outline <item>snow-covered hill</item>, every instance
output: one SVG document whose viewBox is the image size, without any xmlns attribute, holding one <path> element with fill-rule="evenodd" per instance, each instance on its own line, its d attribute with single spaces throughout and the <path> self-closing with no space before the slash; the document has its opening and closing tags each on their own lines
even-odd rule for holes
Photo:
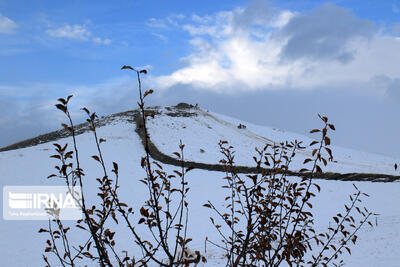
<svg viewBox="0 0 400 267">
<path fill-rule="evenodd" d="M 154 118 L 150 118 L 148 125 L 151 140 L 161 152 L 172 157 L 172 153 L 177 150 L 181 139 L 184 144 L 188 144 L 188 150 L 185 154 L 188 161 L 192 161 L 213 164 L 217 164 L 221 158 L 218 145 L 219 140 L 227 140 L 233 147 L 237 154 L 236 164 L 243 166 L 254 166 L 255 147 L 261 148 L 266 144 L 271 144 L 287 141 L 301 140 L 307 145 L 313 140 L 301 135 L 263 126 L 259 126 L 218 114 L 187 106 L 186 108 L 172 107 L 154 109 L 157 114 Z M 397 159 L 380 155 L 360 152 L 355 150 L 332 146 L 334 160 L 323 171 L 341 173 L 369 173 L 398 175 L 393 166 Z M 291 171 L 298 171 L 304 167 L 303 162 L 306 157 L 311 157 L 312 150 L 309 148 L 299 152 L 291 165 Z M 238 128 L 239 124 L 246 125 L 245 129 Z"/>
<path fill-rule="evenodd" d="M 264 146 L 265 142 L 274 142 L 297 139 L 308 143 L 310 138 L 266 127 L 257 126 L 221 115 L 194 108 L 178 109 L 174 107 L 152 109 L 158 112 L 154 119 L 149 119 L 150 139 L 163 154 L 170 155 L 178 149 L 179 139 L 185 143 L 185 159 L 206 163 L 217 163 L 221 157 L 218 151 L 218 141 L 222 139 L 230 142 L 237 152 L 237 164 L 245 166 L 251 164 L 255 146 Z M 364 204 L 379 215 L 376 219 L 378 224 L 375 228 L 365 227 L 361 229 L 358 246 L 352 250 L 352 256 L 344 255 L 346 266 L 399 266 L 397 252 L 400 245 L 400 208 L 397 204 L 400 198 L 400 183 L 354 182 L 361 190 L 371 195 Z M 135 131 L 136 127 L 130 112 L 108 118 L 98 130 L 98 134 L 108 141 L 102 144 L 106 162 L 111 170 L 112 161 L 118 162 L 120 171 L 121 193 L 123 200 L 138 209 L 146 197 L 143 185 L 138 181 L 145 175 L 139 164 L 144 153 L 140 137 Z M 35 146 L 0 152 L 0 182 L 2 186 L 11 185 L 62 185 L 61 181 L 45 179 L 53 172 L 56 161 L 48 157 L 53 154 L 53 142 L 46 142 Z M 46 221 L 6 221 L 2 219 L 0 223 L 0 266 L 43 266 L 41 255 L 44 249 L 45 235 L 37 233 L 38 229 L 46 225 Z M 204 237 L 215 240 L 219 238 L 209 222 L 209 210 L 201 206 L 208 200 L 218 203 L 222 202 L 225 196 L 221 187 L 223 174 L 219 172 L 195 169 L 187 177 L 191 190 L 189 194 L 190 207 L 189 236 L 193 237 L 192 248 L 204 251 Z M 397 174 L 393 169 L 393 164 L 399 160 L 378 155 L 359 152 L 337 147 L 332 147 L 336 163 L 332 163 L 326 170 L 339 173 L 360 172 L 391 174 Z M 352 182 L 319 180 L 321 191 L 313 203 L 317 229 L 325 229 L 329 224 L 331 216 L 342 210 L 344 202 L 348 200 L 348 194 L 352 192 Z M 90 132 L 84 132 L 76 138 L 80 149 L 81 165 L 87 174 L 85 178 L 87 199 L 92 200 L 96 199 L 96 177 L 102 173 L 97 164 L 90 156 L 97 152 Z M 209 246 L 207 250 L 208 266 L 218 266 L 223 263 L 220 251 Z M 127 239 L 123 232 L 117 237 L 121 247 L 130 246 L 132 240 Z M 310 151 L 305 151 L 293 166 L 295 170 Z M 62 137 L 57 143 L 71 143 L 70 137 Z M 79 238 L 80 233 L 74 230 L 71 237 Z M 237 129 L 239 123 L 245 124 L 247 129 Z M 173 171 L 173 166 L 163 165 L 167 171 Z"/>
</svg>

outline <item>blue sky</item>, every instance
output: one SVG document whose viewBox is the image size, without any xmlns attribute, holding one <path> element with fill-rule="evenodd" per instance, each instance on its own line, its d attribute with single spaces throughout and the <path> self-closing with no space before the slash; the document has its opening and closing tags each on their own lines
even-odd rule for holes
<svg viewBox="0 0 400 267">
<path fill-rule="evenodd" d="M 130 65 L 149 69 L 149 74 L 144 81 L 145 86 L 157 90 L 149 104 L 170 105 L 183 101 L 198 103 L 204 108 L 259 124 L 273 126 L 303 134 L 318 125 L 317 113 L 327 114 L 339 129 L 333 138 L 334 143 L 352 148 L 400 157 L 398 137 L 400 133 L 399 119 L 400 97 L 400 1 L 365 0 L 329 1 L 201 1 L 18 1 L 0 0 L 0 146 L 58 128 L 62 118 L 54 109 L 55 99 L 73 93 L 76 120 L 81 120 L 78 110 L 82 105 L 95 110 L 101 115 L 132 109 L 136 102 L 135 81 L 131 74 L 120 70 L 122 65 Z"/>
</svg>

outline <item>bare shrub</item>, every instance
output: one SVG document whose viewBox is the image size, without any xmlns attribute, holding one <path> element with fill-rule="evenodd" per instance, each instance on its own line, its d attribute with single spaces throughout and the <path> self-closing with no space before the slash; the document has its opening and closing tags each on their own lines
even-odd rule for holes
<svg viewBox="0 0 400 267">
<path fill-rule="evenodd" d="M 258 155 L 253 159 L 260 173 L 243 176 L 237 174 L 234 164 L 235 152 L 226 140 L 219 143 L 221 152 L 225 157 L 219 161 L 225 166 L 226 173 L 224 189 L 228 190 L 225 200 L 225 207 L 217 207 L 209 201 L 204 206 L 213 210 L 216 215 L 209 218 L 221 237 L 220 243 L 209 240 L 209 242 L 225 251 L 228 266 L 278 266 L 284 261 L 291 266 L 327 266 L 331 261 L 334 266 L 343 262 L 333 263 L 345 249 L 350 254 L 349 242 L 355 243 L 357 239 L 356 233 L 364 223 L 372 225 L 368 220 L 373 213 L 359 207 L 362 195 L 367 196 L 354 185 L 356 192 L 350 196 L 350 203 L 345 206 L 345 213 L 339 213 L 332 218 L 336 224 L 320 234 L 315 232 L 311 200 L 320 190 L 320 186 L 314 182 L 313 178 L 323 171 L 320 165 L 326 166 L 333 158 L 328 135 L 328 130 L 335 130 L 334 125 L 329 123 L 327 117 L 318 115 L 324 124 L 322 129 L 314 129 L 310 133 L 320 134 L 320 140 L 311 142 L 309 146 L 312 150 L 312 157 L 304 159 L 305 167 L 299 171 L 302 175 L 301 181 L 287 176 L 287 172 L 297 152 L 306 148 L 301 146 L 302 142 L 295 141 L 265 146 L 262 150 L 256 149 Z M 361 220 L 357 223 L 352 214 L 356 212 Z M 334 240 L 339 237 L 339 241 Z"/>
</svg>

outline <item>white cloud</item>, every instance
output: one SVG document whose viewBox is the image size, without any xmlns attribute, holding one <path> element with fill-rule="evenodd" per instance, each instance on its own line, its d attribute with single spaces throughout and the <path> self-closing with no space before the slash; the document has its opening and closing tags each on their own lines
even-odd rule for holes
<svg viewBox="0 0 400 267">
<path fill-rule="evenodd" d="M 150 27 L 157 28 L 168 29 L 167 23 L 162 20 L 154 18 L 150 18 L 146 23 L 146 25 Z"/>
<path fill-rule="evenodd" d="M 6 17 L 1 14 L 0 15 L 0 34 L 11 34 L 15 33 L 18 26 L 15 22 L 10 19 Z"/>
<path fill-rule="evenodd" d="M 183 29 L 187 31 L 192 35 L 209 35 L 213 37 L 219 37 L 226 36 L 232 33 L 233 23 L 233 18 L 234 12 L 237 12 L 237 10 L 231 12 L 223 11 L 211 16 L 212 15 L 208 15 L 201 17 L 196 15 L 192 15 L 192 21 L 196 24 L 187 24 L 183 25 Z"/>
<path fill-rule="evenodd" d="M 193 23 L 184 25 L 183 29 L 194 37 L 191 41 L 192 52 L 182 60 L 186 65 L 170 74 L 153 78 L 156 87 L 164 89 L 179 85 L 187 85 L 198 89 L 227 93 L 267 90 L 279 90 L 283 89 L 306 90 L 320 88 L 359 88 L 370 85 L 377 76 L 382 75 L 391 79 L 400 78 L 397 71 L 400 66 L 400 42 L 394 36 L 384 35 L 375 30 L 371 22 L 359 19 L 348 10 L 331 5 L 326 5 L 303 14 L 295 13 L 289 10 L 278 10 L 264 6 L 260 0 L 244 9 L 240 8 L 201 17 L 197 15 L 192 16 Z M 331 23 L 321 23 L 328 16 L 336 16 L 336 21 L 343 19 L 351 23 L 347 26 L 342 23 L 337 23 L 333 19 Z M 297 23 L 306 22 L 305 27 L 295 27 Z M 384 90 L 375 89 L 377 93 L 384 94 Z M 311 43 L 314 49 L 309 49 Z M 288 50 L 289 43 L 292 50 Z"/>
<path fill-rule="evenodd" d="M 72 39 L 76 39 L 84 41 L 90 40 L 89 39 L 92 34 L 90 31 L 88 31 L 84 25 L 69 25 L 67 24 L 62 27 L 55 29 L 50 29 L 46 30 L 46 33 L 51 36 L 54 37 Z"/>
<path fill-rule="evenodd" d="M 170 14 L 166 19 L 169 24 L 175 26 L 179 26 L 179 21 L 183 20 L 186 16 L 182 14 Z"/>
<path fill-rule="evenodd" d="M 267 28 L 280 28 L 289 20 L 293 13 L 288 11 L 284 11 L 270 17 L 261 19 L 263 14 L 251 12 L 239 8 L 232 11 L 225 11 L 203 17 L 192 15 L 193 24 L 184 24 L 183 29 L 187 31 L 194 37 L 191 41 L 193 48 L 193 53 L 184 59 L 187 65 L 171 74 L 154 78 L 158 88 L 167 88 L 179 84 L 187 84 L 199 88 L 222 92 L 234 90 L 255 90 L 263 86 L 283 86 L 286 82 L 286 72 L 298 72 L 296 64 L 289 66 L 280 64 L 279 54 L 280 50 L 278 45 L 272 39 L 269 43 L 266 39 L 271 39 L 269 34 L 259 29 L 248 30 L 254 25 L 260 25 Z M 263 38 L 263 42 L 253 40 L 252 35 L 257 34 L 258 38 Z M 247 18 L 253 20 L 247 22 Z M 256 5 L 251 8 L 256 9 Z"/>
<path fill-rule="evenodd" d="M 152 33 L 152 35 L 158 38 L 163 41 L 167 41 L 168 39 L 165 35 L 157 33 Z"/>
<path fill-rule="evenodd" d="M 175 27 L 179 26 L 179 21 L 183 20 L 186 16 L 182 14 L 170 14 L 164 19 L 150 18 L 146 23 L 147 26 L 149 27 L 163 29 L 170 29 L 170 27 Z"/>
<path fill-rule="evenodd" d="M 92 32 L 87 29 L 85 25 L 80 25 L 78 24 L 72 25 L 67 24 L 63 26 L 58 28 L 45 30 L 47 31 L 45 32 L 50 36 L 58 38 L 62 38 L 73 39 L 83 41 L 91 41 L 97 44 L 109 45 L 111 42 L 111 40 L 107 38 L 103 39 L 99 37 L 95 36 L 93 36 Z"/>
<path fill-rule="evenodd" d="M 109 45 L 111 42 L 111 40 L 106 38 L 107 39 L 102 39 L 98 37 L 95 37 L 92 39 L 94 43 L 98 44 Z"/>
<path fill-rule="evenodd" d="M 146 22 L 146 26 L 147 26 L 153 29 L 152 30 L 151 34 L 156 37 L 163 41 L 167 41 L 169 39 L 163 34 L 159 32 L 162 32 L 169 31 L 172 29 L 179 27 L 182 20 L 186 18 L 186 16 L 182 14 L 170 14 L 165 18 L 163 19 L 151 18 Z"/>
<path fill-rule="evenodd" d="M 205 23 L 213 21 L 213 20 L 212 16 L 207 15 L 203 16 L 200 16 L 196 14 L 192 14 L 191 18 L 193 22 L 200 23 L 204 24 Z"/>
</svg>

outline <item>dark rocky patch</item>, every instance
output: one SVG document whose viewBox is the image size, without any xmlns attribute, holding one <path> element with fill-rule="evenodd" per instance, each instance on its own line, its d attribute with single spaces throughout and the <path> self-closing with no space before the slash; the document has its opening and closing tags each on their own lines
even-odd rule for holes
<svg viewBox="0 0 400 267">
<path fill-rule="evenodd" d="M 34 146 L 41 144 L 50 142 L 54 142 L 58 140 L 63 138 L 70 137 L 71 133 L 64 129 L 60 129 L 62 130 L 58 130 L 32 138 L 28 139 L 0 148 L 0 152 L 12 150 Z M 114 121 L 121 119 L 125 119 L 133 123 L 133 111 L 127 111 L 123 112 L 114 114 L 107 116 L 101 117 L 95 121 L 96 127 L 101 127 L 111 123 Z M 90 131 L 89 125 L 86 121 L 85 123 L 78 124 L 74 126 L 76 135 L 79 135 L 84 133 Z"/>
<path fill-rule="evenodd" d="M 191 109 L 195 107 L 196 106 L 186 103 L 182 102 L 180 103 L 179 103 L 175 106 L 174 107 L 178 109 Z"/>
</svg>

